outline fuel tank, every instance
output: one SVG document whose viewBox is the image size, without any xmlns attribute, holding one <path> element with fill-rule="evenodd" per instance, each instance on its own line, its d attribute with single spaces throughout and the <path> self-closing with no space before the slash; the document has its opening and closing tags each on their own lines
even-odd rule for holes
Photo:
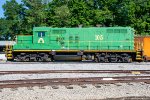
<svg viewBox="0 0 150 100">
<path fill-rule="evenodd" d="M 82 59 L 82 57 L 77 55 L 55 55 L 54 58 L 54 60 L 59 61 L 81 61 Z"/>
</svg>

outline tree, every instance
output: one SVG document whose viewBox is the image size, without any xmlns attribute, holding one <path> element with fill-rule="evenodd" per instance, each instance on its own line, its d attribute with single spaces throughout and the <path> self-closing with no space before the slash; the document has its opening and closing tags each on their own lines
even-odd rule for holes
<svg viewBox="0 0 150 100">
<path fill-rule="evenodd" d="M 13 37 L 17 34 L 23 34 L 27 33 L 31 35 L 33 27 L 43 26 L 58 27 L 78 27 L 78 25 L 83 25 L 83 27 L 88 27 L 95 26 L 98 24 L 108 27 L 111 26 L 128 26 L 132 27 L 136 30 L 136 34 L 147 35 L 145 34 L 150 34 L 150 0 L 22 0 L 22 3 L 20 4 L 17 3 L 16 0 L 12 0 L 8 1 L 5 1 L 7 2 L 3 5 L 4 13 L 4 18 L 0 19 L 0 32 L 9 39 L 8 38 L 9 36 Z"/>
<path fill-rule="evenodd" d="M 4 33 L 9 34 L 10 34 L 10 35 L 12 38 L 17 34 L 21 33 L 22 31 L 23 18 L 24 14 L 24 10 L 22 5 L 17 3 L 16 0 L 11 0 L 9 1 L 5 1 L 7 2 L 3 5 L 4 13 L 5 18 L 3 20 L 3 22 L 1 23 L 6 23 L 4 24 L 8 27 L 3 27 L 3 30 L 5 30 Z M 5 21 L 4 20 L 5 19 Z"/>
<path fill-rule="evenodd" d="M 22 0 L 25 10 L 25 21 L 26 25 L 25 26 L 28 33 L 31 33 L 33 28 L 33 27 L 42 26 L 47 26 L 46 19 L 46 10 L 45 8 L 46 4 L 44 4 L 42 0 L 31 0 L 33 1 L 29 0 Z"/>
<path fill-rule="evenodd" d="M 12 23 L 12 21 L 11 23 L 9 19 L 9 21 L 3 18 L 1 18 L 0 21 L 0 40 L 10 40 L 12 36 L 11 37 L 12 33 L 11 35 L 12 31 L 11 33 L 12 30 L 8 29 L 11 27 Z"/>
</svg>

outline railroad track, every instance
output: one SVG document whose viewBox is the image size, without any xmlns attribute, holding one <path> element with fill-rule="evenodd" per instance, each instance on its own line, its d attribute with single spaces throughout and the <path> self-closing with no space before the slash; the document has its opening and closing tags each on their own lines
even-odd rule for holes
<svg viewBox="0 0 150 100">
<path fill-rule="evenodd" d="M 121 83 L 138 82 L 143 82 L 150 83 L 150 70 L 31 70 L 27 71 L 0 71 L 0 75 L 19 74 L 40 74 L 57 73 L 90 73 L 101 74 L 106 73 L 110 74 L 112 73 L 127 74 L 145 74 L 145 76 L 140 75 L 136 76 L 123 76 L 115 77 L 117 76 L 109 77 L 90 77 L 72 78 L 54 78 L 36 79 L 24 79 L 10 80 L 6 80 L 0 81 L 0 88 L 9 88 L 26 87 L 39 86 L 56 85 L 75 85 L 92 84 L 107 84 L 112 83 L 110 84 L 117 83 Z"/>
<path fill-rule="evenodd" d="M 5 62 L 0 62 L 0 64 L 65 64 L 63 63 L 68 64 L 78 64 L 76 63 L 82 64 L 86 64 L 84 63 L 88 64 L 86 63 L 92 63 L 92 64 L 97 62 L 91 61 L 61 61 L 47 62 L 23 62 L 9 61 L 3 61 Z"/>
<path fill-rule="evenodd" d="M 93 61 L 62 61 L 48 62 L 18 62 L 12 61 L 14 62 L 8 61 L 4 61 L 0 62 L 0 64 L 95 64 L 108 65 L 113 65 L 120 64 L 127 65 L 125 64 L 132 65 L 150 65 L 150 62 L 139 62 L 125 63 L 97 63 Z"/>
<path fill-rule="evenodd" d="M 150 74 L 150 70 L 30 70 L 28 71 L 0 71 L 0 75 L 15 74 L 41 74 L 56 73 L 93 73 L 97 74 L 106 73 L 113 73 L 128 74 Z"/>
<path fill-rule="evenodd" d="M 122 83 L 137 82 L 135 83 L 140 82 L 145 82 L 149 84 L 150 84 L 150 76 L 124 76 L 120 77 L 95 77 L 79 78 L 55 78 L 39 79 L 34 79 L 18 80 L 12 80 L 0 81 L 0 88 L 10 88 L 27 87 L 39 86 L 56 85 L 66 85 L 64 86 L 71 85 L 76 85 L 93 84 L 109 84 Z"/>
</svg>

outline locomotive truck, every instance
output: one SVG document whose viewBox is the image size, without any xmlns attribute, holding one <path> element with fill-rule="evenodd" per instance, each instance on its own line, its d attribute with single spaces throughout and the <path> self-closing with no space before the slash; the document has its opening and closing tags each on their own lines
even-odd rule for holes
<svg viewBox="0 0 150 100">
<path fill-rule="evenodd" d="M 45 61 L 66 60 L 92 60 L 96 62 L 125 62 L 140 61 L 144 59 L 143 54 L 141 49 L 135 49 L 134 34 L 134 29 L 130 27 L 102 27 L 80 28 L 61 28 L 41 27 L 34 27 L 33 30 L 33 35 L 17 35 L 16 38 L 16 44 L 12 46 L 7 45 L 6 48 L 6 54 L 7 60 L 16 61 Z"/>
</svg>

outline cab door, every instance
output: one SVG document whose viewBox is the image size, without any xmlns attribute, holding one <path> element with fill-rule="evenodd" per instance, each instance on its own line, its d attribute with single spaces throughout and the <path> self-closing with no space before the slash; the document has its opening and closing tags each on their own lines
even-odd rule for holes
<svg viewBox="0 0 150 100">
<path fill-rule="evenodd" d="M 43 31 L 39 31 L 38 33 L 37 31 L 37 36 L 38 34 L 37 39 L 38 40 L 37 43 L 46 43 L 45 40 L 46 42 L 45 33 L 47 32 Z"/>
<path fill-rule="evenodd" d="M 34 32 L 33 40 L 34 44 L 48 44 L 49 43 L 48 38 L 48 31 L 38 31 Z"/>
</svg>

